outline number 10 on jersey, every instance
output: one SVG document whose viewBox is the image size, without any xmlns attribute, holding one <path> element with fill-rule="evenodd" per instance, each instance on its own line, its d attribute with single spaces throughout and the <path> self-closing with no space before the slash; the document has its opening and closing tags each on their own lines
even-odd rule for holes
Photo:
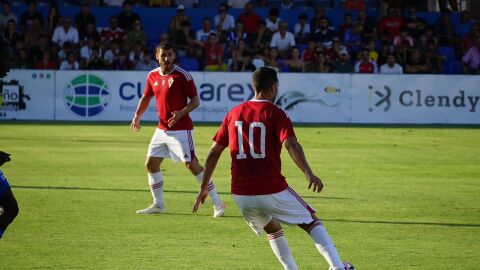
<svg viewBox="0 0 480 270">
<path fill-rule="evenodd" d="M 252 122 L 249 126 L 249 134 L 248 138 L 249 150 L 250 155 L 255 159 L 261 159 L 265 158 L 265 146 L 266 128 L 263 122 Z M 235 125 L 237 128 L 237 133 L 238 149 L 239 153 L 236 156 L 237 159 L 246 159 L 247 157 L 244 151 L 243 140 L 243 121 L 235 121 Z M 254 145 L 254 129 L 260 129 L 260 153 L 255 152 Z"/>
</svg>

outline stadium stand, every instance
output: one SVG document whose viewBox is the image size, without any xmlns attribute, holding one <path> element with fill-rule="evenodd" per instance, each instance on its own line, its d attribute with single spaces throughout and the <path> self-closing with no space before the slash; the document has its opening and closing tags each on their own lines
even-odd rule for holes
<svg viewBox="0 0 480 270">
<path fill-rule="evenodd" d="M 281 1 L 274 0 L 270 1 L 253 1 L 267 3 L 267 7 L 255 8 L 255 12 L 265 21 L 268 17 L 269 10 L 274 7 L 279 8 L 279 18 L 288 23 L 288 31 L 293 33 L 300 14 L 306 15 L 309 22 L 314 22 L 310 26 L 310 36 L 316 40 L 316 52 L 325 54 L 331 66 L 338 59 L 340 51 L 347 50 L 350 56 L 349 61 L 353 64 L 360 59 L 359 53 L 371 43 L 374 48 L 369 48 L 371 60 L 376 61 L 383 43 L 388 43 L 390 52 L 398 54 L 397 50 L 401 50 L 401 43 L 394 47 L 392 32 L 388 35 L 377 28 L 385 10 L 392 11 L 388 14 L 397 18 L 393 21 L 406 26 L 414 40 L 414 46 L 406 49 L 405 60 L 410 56 L 413 47 L 420 49 L 422 61 L 426 56 L 426 44 L 434 42 L 438 48 L 437 52 L 443 59 L 438 68 L 430 67 L 429 73 L 457 74 L 464 72 L 461 58 L 471 46 L 476 46 L 476 42 L 470 42 L 469 48 L 464 48 L 461 41 L 467 37 L 474 40 L 479 38 L 478 31 L 472 35 L 469 30 L 475 25 L 465 12 L 461 13 L 419 11 L 415 13 L 426 25 L 417 24 L 409 20 L 409 7 L 403 4 L 402 8 L 393 5 L 384 7 L 380 3 L 399 1 L 382 1 L 374 0 L 358 1 L 365 2 L 366 20 L 357 18 L 364 16 L 357 8 L 347 8 L 349 0 L 324 0 L 316 1 L 300 0 L 294 1 L 291 8 L 285 9 Z M 171 38 L 170 20 L 179 10 L 177 6 L 165 8 L 147 6 L 146 1 L 127 1 L 133 5 L 133 13 L 140 15 L 142 28 L 147 37 L 145 49 L 152 51 L 162 35 L 169 33 Z M 0 24 L 0 31 L 3 41 L 9 43 L 15 53 L 22 52 L 24 48 L 35 64 L 38 60 L 33 54 L 41 55 L 37 48 L 25 41 L 25 29 L 20 24 L 20 20 L 29 7 L 24 1 L 10 1 L 11 12 L 18 18 L 18 24 L 11 29 Z M 182 7 L 189 20 L 191 33 L 201 29 L 203 20 L 207 18 L 213 19 L 219 12 L 217 8 L 224 1 L 203 1 L 199 0 L 195 8 Z M 62 19 L 68 18 L 72 21 L 80 11 L 83 1 L 75 0 L 61 1 L 45 1 L 37 1 L 36 8 L 46 22 L 50 21 L 48 15 L 52 2 L 58 6 L 58 13 Z M 124 9 L 112 2 L 112 6 L 104 5 L 110 1 L 86 1 L 90 3 L 89 11 L 95 19 L 96 27 L 99 33 L 109 26 L 109 19 L 122 13 Z M 204 66 L 202 51 L 202 45 L 194 41 L 195 37 L 185 32 L 183 43 L 192 48 L 187 58 L 178 57 L 187 70 L 202 70 Z M 264 42 L 263 46 L 255 46 L 256 33 L 247 37 L 248 53 L 254 60 L 268 55 L 269 42 Z M 230 63 L 233 52 L 238 49 L 236 45 L 227 42 L 227 32 L 219 33 L 219 41 L 225 48 L 224 63 Z M 441 38 L 435 34 L 435 26 L 441 25 L 442 19 L 449 20 L 448 25 L 452 26 L 452 35 L 445 37 L 449 30 L 443 31 Z M 60 48 L 51 47 L 52 57 L 58 64 L 63 59 L 58 59 Z M 103 53 L 108 50 L 109 44 L 101 41 L 94 45 Z M 226 11 L 236 19 L 245 9 L 231 9 Z M 85 45 L 86 40 L 80 40 L 79 44 L 74 44 L 74 50 L 80 57 L 80 48 Z M 297 44 L 302 54 L 306 50 L 309 38 Z M 332 47 L 331 39 L 335 37 L 341 38 L 341 46 Z M 130 52 L 133 48 L 119 41 L 121 49 Z M 352 22 L 346 23 L 344 19 L 349 16 Z M 328 24 L 322 25 L 322 15 Z M 289 57 L 287 53 L 282 61 L 288 61 Z M 323 7 L 319 14 L 318 7 Z M 192 56 L 198 61 L 191 61 Z M 455 31 L 462 32 L 456 36 Z M 403 64 L 402 58 L 397 62 Z M 431 34 L 426 34 L 430 28 Z M 98 6 L 92 4 L 104 4 Z"/>
</svg>

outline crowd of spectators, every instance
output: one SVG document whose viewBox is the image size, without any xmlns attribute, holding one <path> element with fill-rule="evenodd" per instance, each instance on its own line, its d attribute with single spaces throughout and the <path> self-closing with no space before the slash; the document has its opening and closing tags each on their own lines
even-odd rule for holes
<svg viewBox="0 0 480 270">
<path fill-rule="evenodd" d="M 176 13 L 170 20 L 169 31 L 161 34 L 159 41 L 169 41 L 176 45 L 179 64 L 190 70 L 223 71 L 251 71 L 263 65 L 273 66 L 282 72 L 417 74 L 480 74 L 480 38 L 479 27 L 470 19 L 468 11 L 461 11 L 459 22 L 453 22 L 451 9 L 443 8 L 439 20 L 430 25 L 418 15 L 415 5 L 405 5 L 405 1 L 380 1 L 378 21 L 367 15 L 364 0 L 347 0 L 344 8 L 345 12 L 342 24 L 334 28 L 322 5 L 312 6 L 315 15 L 310 19 L 305 12 L 300 14 L 296 23 L 291 25 L 281 18 L 281 10 L 293 8 L 292 0 L 283 0 L 279 7 L 269 8 L 267 17 L 262 18 L 255 10 L 259 7 L 268 7 L 267 1 L 229 1 L 232 5 L 220 4 L 214 17 L 204 17 L 200 29 L 192 28 L 191 20 L 185 13 L 186 7 L 194 7 L 199 1 L 188 1 L 176 6 Z M 143 29 L 141 15 L 133 11 L 133 7 L 140 3 L 151 6 L 172 6 L 174 1 L 101 1 L 105 4 L 122 5 L 122 12 L 109 18 L 109 26 L 98 26 L 95 17 L 90 11 L 90 1 L 84 2 L 78 6 L 78 13 L 72 18 L 60 16 L 57 6 L 52 4 L 46 17 L 37 11 L 36 1 L 29 2 L 27 11 L 19 15 L 11 13 L 11 5 L 7 0 L 0 15 L 0 41 L 9 44 L 15 55 L 15 69 L 52 69 L 69 70 L 84 69 L 107 70 L 150 70 L 157 67 L 154 51 L 147 44 L 148 37 Z M 230 7 L 244 6 L 243 12 L 236 17 L 228 13 Z"/>
</svg>

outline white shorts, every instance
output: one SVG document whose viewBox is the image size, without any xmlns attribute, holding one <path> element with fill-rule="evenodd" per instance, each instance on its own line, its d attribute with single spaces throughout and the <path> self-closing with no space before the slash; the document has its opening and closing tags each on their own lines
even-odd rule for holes
<svg viewBox="0 0 480 270">
<path fill-rule="evenodd" d="M 289 187 L 279 193 L 264 195 L 238 195 L 232 194 L 235 202 L 240 209 L 247 223 L 257 235 L 261 235 L 264 227 L 274 218 L 284 224 L 290 225 L 309 224 L 314 221 L 312 215 L 316 211 L 311 207 L 292 189 Z"/>
<path fill-rule="evenodd" d="M 148 150 L 147 156 L 152 157 L 171 158 L 175 162 L 180 161 L 185 162 L 189 162 L 196 158 L 195 153 L 193 137 L 193 134 L 192 130 L 179 130 L 167 131 L 157 128 L 153 136 L 149 145 Z"/>
</svg>

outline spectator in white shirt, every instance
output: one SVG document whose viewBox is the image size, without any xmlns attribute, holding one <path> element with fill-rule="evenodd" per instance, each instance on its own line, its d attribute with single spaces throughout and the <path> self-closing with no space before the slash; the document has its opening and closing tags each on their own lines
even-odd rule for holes
<svg viewBox="0 0 480 270">
<path fill-rule="evenodd" d="M 52 42 L 56 43 L 59 47 L 62 47 L 64 42 L 69 41 L 75 46 L 78 45 L 79 40 L 79 36 L 78 32 L 76 28 L 71 26 L 71 20 L 68 16 L 63 19 L 62 25 L 55 28 L 54 32 L 52 36 Z"/>
<path fill-rule="evenodd" d="M 110 43 L 110 49 L 105 52 L 104 56 L 105 62 L 106 60 L 107 65 L 110 65 L 113 61 L 117 59 L 119 54 L 120 50 L 118 43 L 114 40 Z"/>
<path fill-rule="evenodd" d="M 265 21 L 266 21 L 266 26 L 269 31 L 273 33 L 277 31 L 278 31 L 279 25 L 279 24 L 282 20 L 283 19 L 279 18 L 279 9 L 277 8 L 273 8 L 269 10 L 268 15 L 268 16 Z"/>
<path fill-rule="evenodd" d="M 63 60 L 59 68 L 61 70 L 79 70 L 79 62 L 78 62 L 74 53 L 75 52 L 69 52 L 67 55 L 67 59 Z"/>
<path fill-rule="evenodd" d="M 196 31 L 196 40 L 202 43 L 208 42 L 208 38 L 210 34 L 211 33 L 215 33 L 215 31 L 210 27 L 212 26 L 211 19 L 209 18 L 204 18 L 203 21 L 202 25 L 202 29 Z"/>
<path fill-rule="evenodd" d="M 278 31 L 273 35 L 270 43 L 270 47 L 275 47 L 278 49 L 279 53 L 282 57 L 286 58 L 288 52 L 290 48 L 296 45 L 293 33 L 287 31 L 288 25 L 289 24 L 285 21 L 281 21 L 279 25 L 279 31 Z"/>
<path fill-rule="evenodd" d="M 235 20 L 233 16 L 227 13 L 229 7 L 225 4 L 221 4 L 218 8 L 218 14 L 214 18 L 214 22 L 216 29 L 217 32 L 220 33 L 223 31 L 228 32 L 233 31 L 233 30 L 235 26 Z"/>
<path fill-rule="evenodd" d="M 308 19 L 306 14 L 305 13 L 301 13 L 298 18 L 298 22 L 295 24 L 294 29 L 294 35 L 298 44 L 306 44 L 308 40 L 308 37 L 310 33 L 310 24 L 308 23 Z"/>
<path fill-rule="evenodd" d="M 387 63 L 383 64 L 380 68 L 380 74 L 403 74 L 403 68 L 397 62 L 396 64 L 396 59 L 394 54 L 390 53 L 387 57 Z"/>
<path fill-rule="evenodd" d="M 89 37 L 85 45 L 81 47 L 80 52 L 80 56 L 81 62 L 83 62 L 85 63 L 91 59 L 93 49 L 96 44 L 95 40 L 93 37 Z"/>
</svg>

